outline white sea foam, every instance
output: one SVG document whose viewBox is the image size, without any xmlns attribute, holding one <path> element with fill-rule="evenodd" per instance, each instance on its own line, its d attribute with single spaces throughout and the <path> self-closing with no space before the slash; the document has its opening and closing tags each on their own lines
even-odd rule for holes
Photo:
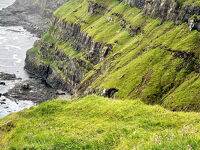
<svg viewBox="0 0 200 150">
<path fill-rule="evenodd" d="M 0 118 L 2 118 L 10 114 L 11 113 L 17 112 L 23 110 L 23 109 L 27 109 L 33 106 L 35 106 L 35 104 L 31 101 L 17 101 L 17 102 L 9 100 L 10 99 L 6 99 L 5 104 L 0 105 Z"/>
<path fill-rule="evenodd" d="M 18 58 L 18 56 L 19 55 L 15 54 L 14 53 L 13 58 L 15 61 L 15 63 L 21 63 L 22 61 L 22 59 Z"/>
<path fill-rule="evenodd" d="M 21 48 L 21 47 L 13 45 L 6 45 L 6 47 L 11 48 L 17 49 L 20 50 Z"/>
<path fill-rule="evenodd" d="M 0 72 L 4 72 L 13 73 L 24 80 L 28 78 L 27 73 L 24 71 L 23 64 L 25 57 L 26 51 L 30 48 L 31 48 L 34 42 L 37 38 L 34 37 L 28 32 L 21 27 L 0 27 Z M 2 97 L 1 96 L 0 101 L 1 103 L 3 99 L 7 100 L 1 104 L 0 105 L 0 118 L 4 117 L 10 114 L 10 113 L 17 112 L 24 109 L 35 105 L 32 101 L 19 101 L 15 102 L 5 98 L 6 97 Z M 6 93 L 9 89 L 13 87 L 17 81 L 17 79 L 15 83 L 15 81 L 9 81 L 11 82 L 6 81 L 6 86 L 0 86 L 0 93 Z M 15 0 L 0 0 L 0 9 L 12 4 Z"/>
</svg>

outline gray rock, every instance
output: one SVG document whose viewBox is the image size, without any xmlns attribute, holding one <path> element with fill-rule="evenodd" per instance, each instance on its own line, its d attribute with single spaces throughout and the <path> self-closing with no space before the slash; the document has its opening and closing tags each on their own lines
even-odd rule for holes
<svg viewBox="0 0 200 150">
<path fill-rule="evenodd" d="M 117 0 L 121 2 L 123 1 L 127 3 L 132 7 L 136 7 L 140 9 L 143 9 L 143 13 L 154 18 L 160 18 L 164 21 L 173 21 L 177 24 L 180 24 L 184 22 L 189 23 L 190 29 L 190 30 L 195 29 L 199 31 L 200 31 L 200 20 L 196 19 L 192 19 L 192 24 L 191 22 L 191 18 L 194 16 L 199 16 L 200 14 L 200 7 L 198 6 L 187 4 L 189 5 L 183 5 L 176 0 Z"/>
<path fill-rule="evenodd" d="M 24 81 L 20 83 L 16 84 L 14 88 L 9 90 L 8 92 L 4 94 L 4 96 L 10 99 L 15 101 L 18 100 L 30 100 L 34 102 L 35 103 L 41 103 L 47 100 L 51 100 L 57 98 L 56 90 L 52 88 L 46 86 L 41 80 L 37 79 L 29 79 L 31 80 Z"/>
<path fill-rule="evenodd" d="M 0 72 L 0 80 L 16 80 L 17 79 L 15 74 L 11 74 Z M 3 85 L 3 82 L 2 83 Z"/>
<path fill-rule="evenodd" d="M 22 84 L 22 89 L 25 90 L 30 90 L 30 86 L 28 82 L 26 82 Z"/>
</svg>

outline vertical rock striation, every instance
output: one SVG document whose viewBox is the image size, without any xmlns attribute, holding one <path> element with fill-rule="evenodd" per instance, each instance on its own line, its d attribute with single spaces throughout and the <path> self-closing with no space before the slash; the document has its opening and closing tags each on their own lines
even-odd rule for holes
<svg viewBox="0 0 200 150">
<path fill-rule="evenodd" d="M 54 17 L 51 20 L 51 25 L 58 31 L 54 33 L 51 33 L 53 37 L 55 37 L 57 41 L 67 42 L 72 41 L 71 47 L 78 53 L 83 53 L 85 58 L 71 58 L 65 53 L 57 47 L 55 43 L 49 43 L 42 40 L 39 43 L 38 55 L 42 58 L 39 58 L 31 52 L 27 52 L 26 63 L 25 68 L 29 73 L 33 74 L 42 78 L 52 87 L 58 89 L 66 90 L 72 94 L 74 94 L 78 85 L 79 85 L 83 78 L 85 74 L 92 69 L 91 65 L 96 65 L 97 64 L 104 59 L 111 49 L 113 47 L 108 44 L 93 41 L 92 37 L 89 36 L 85 33 L 81 32 L 81 26 L 77 24 L 72 23 L 70 24 L 58 18 Z M 46 60 L 57 63 L 58 69 L 60 71 L 63 73 L 64 77 L 60 75 L 58 71 L 50 64 L 46 64 L 41 61 L 41 59 Z M 54 48 L 54 51 L 50 50 Z M 106 48 L 106 50 L 103 49 Z M 62 62 L 62 64 L 59 63 Z"/>
<path fill-rule="evenodd" d="M 173 21 L 177 24 L 180 24 L 184 22 L 188 23 L 190 26 L 191 30 L 194 29 L 198 29 L 196 30 L 200 31 L 200 20 L 198 16 L 200 15 L 200 7 L 195 5 L 191 5 L 191 4 L 184 5 L 176 0 L 120 0 L 118 1 L 123 1 L 127 3 L 132 7 L 136 7 L 140 9 L 143 9 L 143 12 L 144 14 L 152 17 L 155 18 L 159 17 L 160 18 L 164 21 Z"/>
</svg>

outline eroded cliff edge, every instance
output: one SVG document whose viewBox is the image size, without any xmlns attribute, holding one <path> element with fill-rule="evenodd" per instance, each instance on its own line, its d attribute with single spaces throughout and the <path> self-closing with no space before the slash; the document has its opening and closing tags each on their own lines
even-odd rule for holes
<svg viewBox="0 0 200 150">
<path fill-rule="evenodd" d="M 176 0 L 120 0 L 118 1 L 123 1 L 127 3 L 132 7 L 136 7 L 142 9 L 144 14 L 152 17 L 155 18 L 159 17 L 160 18 L 164 21 L 172 21 L 176 23 L 177 25 L 181 24 L 185 22 L 189 24 L 190 25 L 190 29 L 198 29 L 196 30 L 200 31 L 200 17 L 199 19 L 200 11 L 200 6 L 198 5 L 198 1 L 193 1 L 193 2 L 185 0 L 186 1 Z"/>
<path fill-rule="evenodd" d="M 199 84 L 200 80 L 199 75 L 199 39 L 198 24 L 199 6 L 187 2 L 183 3 L 171 0 L 150 1 L 146 0 L 132 1 L 109 1 L 75 0 L 71 0 L 56 11 L 51 19 L 51 26 L 40 41 L 37 41 L 32 49 L 27 52 L 26 64 L 25 68 L 31 73 L 43 78 L 48 84 L 54 88 L 66 90 L 72 94 L 80 96 L 94 93 L 108 97 L 127 98 L 132 99 L 139 98 L 146 103 L 151 104 L 159 104 L 172 110 L 199 111 L 200 106 L 198 99 L 200 99 L 199 88 Z M 181 10 L 186 10 L 184 14 Z"/>
</svg>

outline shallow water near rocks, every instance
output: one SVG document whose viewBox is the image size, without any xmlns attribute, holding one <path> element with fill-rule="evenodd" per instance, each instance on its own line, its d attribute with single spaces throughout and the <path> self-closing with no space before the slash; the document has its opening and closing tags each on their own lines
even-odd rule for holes
<svg viewBox="0 0 200 150">
<path fill-rule="evenodd" d="M 4 72 L 14 74 L 16 74 L 17 78 L 21 78 L 23 80 L 28 79 L 28 75 L 27 74 L 25 70 L 24 72 L 24 62 L 26 55 L 26 51 L 32 47 L 34 42 L 34 41 L 38 39 L 21 27 L 1 27 L 0 25 L 0 72 Z M 12 101 L 2 96 L 1 98 L 0 96 L 0 118 L 2 118 L 6 116 L 11 113 L 19 111 L 30 107 L 34 105 L 35 104 L 31 101 Z M 9 89 L 13 88 L 16 83 L 21 81 L 19 80 L 14 80 L 12 81 L 2 81 L 6 83 L 6 85 L 0 85 L 0 93 L 4 93 L 8 91 Z M 0 9 L 4 8 L 10 5 L 15 1 L 13 0 L 0 0 Z"/>
</svg>

